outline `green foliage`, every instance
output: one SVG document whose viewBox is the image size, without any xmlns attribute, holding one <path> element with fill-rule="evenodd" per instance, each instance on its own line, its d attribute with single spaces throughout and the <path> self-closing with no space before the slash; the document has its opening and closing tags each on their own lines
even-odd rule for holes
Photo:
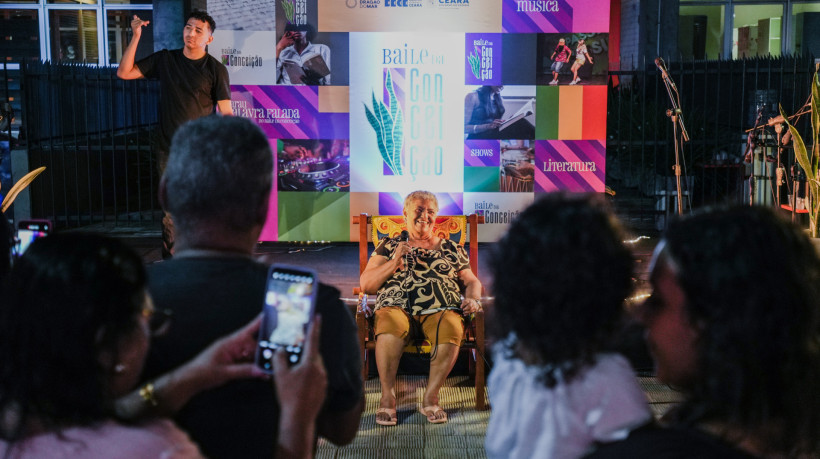
<svg viewBox="0 0 820 459">
<path fill-rule="evenodd" d="M 820 165 L 820 142 L 817 141 L 820 134 L 820 79 L 818 75 L 819 64 L 812 79 L 811 92 L 811 106 L 812 150 L 810 154 L 804 141 L 795 127 L 789 121 L 781 106 L 779 111 L 785 120 L 793 139 L 796 159 L 805 172 L 809 191 L 807 198 L 807 207 L 810 219 L 810 232 L 812 237 L 818 237 L 818 220 L 820 216 L 820 177 L 817 170 Z"/>
<path fill-rule="evenodd" d="M 388 70 L 385 84 L 389 97 L 389 107 L 375 97 L 375 93 L 372 93 L 372 109 L 364 105 L 365 113 L 368 121 L 375 131 L 379 150 L 384 161 L 395 175 L 403 175 L 401 156 L 403 141 L 403 113 L 395 95 L 391 76 Z"/>
</svg>

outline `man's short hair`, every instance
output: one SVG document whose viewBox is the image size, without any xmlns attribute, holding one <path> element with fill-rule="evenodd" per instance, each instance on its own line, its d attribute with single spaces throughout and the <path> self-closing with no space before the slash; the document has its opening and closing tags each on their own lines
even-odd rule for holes
<svg viewBox="0 0 820 459">
<path fill-rule="evenodd" d="M 205 11 L 199 10 L 194 10 L 189 13 L 185 20 L 185 22 L 192 18 L 208 23 L 210 29 L 210 33 L 213 34 L 216 28 L 215 20 Z"/>
<path fill-rule="evenodd" d="M 268 139 L 256 124 L 245 118 L 219 115 L 215 114 L 188 122 L 182 125 L 173 137 L 168 161 L 164 175 L 166 192 L 165 199 L 166 210 L 171 213 L 180 232 L 196 230 L 203 225 L 216 226 L 231 230 L 246 231 L 260 223 L 259 209 L 269 198 L 272 185 L 273 156 Z"/>
</svg>

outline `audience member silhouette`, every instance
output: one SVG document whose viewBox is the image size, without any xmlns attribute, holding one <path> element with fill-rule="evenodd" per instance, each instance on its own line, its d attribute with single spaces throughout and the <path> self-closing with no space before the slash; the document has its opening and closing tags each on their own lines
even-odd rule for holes
<svg viewBox="0 0 820 459">
<path fill-rule="evenodd" d="M 737 207 L 726 209 L 711 209 L 671 223 L 656 249 L 651 268 L 652 295 L 642 308 L 642 319 L 647 328 L 647 340 L 654 359 L 658 379 L 682 391 L 684 400 L 662 418 L 666 429 L 649 428 L 634 432 L 628 440 L 602 448 L 593 458 L 694 457 L 704 458 L 813 457 L 820 456 L 820 397 L 816 396 L 820 372 L 820 261 L 809 239 L 801 230 L 765 207 Z"/>
<path fill-rule="evenodd" d="M 112 457 L 201 457 L 200 451 L 187 435 L 168 420 L 148 418 L 152 411 L 172 412 L 193 395 L 236 378 L 264 376 L 250 360 L 259 326 L 258 319 L 228 337 L 220 339 L 194 359 L 140 391 L 129 394 L 136 384 L 148 351 L 152 329 L 153 305 L 146 289 L 146 276 L 140 257 L 120 241 L 86 233 L 60 233 L 36 240 L 16 262 L 7 280 L 5 296 L 0 311 L 0 456 L 20 458 L 53 457 L 107 458 Z M 308 420 L 318 412 L 323 399 L 304 397 L 306 391 L 322 391 L 326 384 L 321 359 L 314 352 L 293 369 L 286 364 L 283 353 L 277 356 L 277 381 L 300 387 L 277 387 L 278 394 L 288 406 L 280 428 L 280 457 L 303 457 L 312 451 L 312 434 Z M 124 412 L 132 417 L 139 415 L 141 422 L 125 422 L 114 417 Z M 120 405 L 116 399 L 133 400 Z M 313 332 L 313 345 L 318 334 Z"/>
<path fill-rule="evenodd" d="M 252 255 L 268 213 L 273 174 L 273 156 L 268 139 L 252 121 L 236 117 L 209 116 L 186 123 L 175 134 L 168 163 L 160 185 L 159 197 L 163 207 L 173 215 L 177 230 L 175 259 L 148 266 L 149 288 L 158 309 L 173 310 L 174 325 L 169 332 L 154 342 L 146 366 L 145 378 L 149 380 L 190 359 L 216 338 L 250 320 L 262 310 L 266 286 L 267 266 L 253 259 Z M 267 384 L 261 381 L 248 380 L 234 382 L 194 397 L 174 418 L 188 432 L 206 455 L 213 458 L 271 457 L 275 443 L 277 418 L 280 409 Z M 321 284 L 317 293 L 317 311 L 329 325 L 321 329 L 320 351 L 328 374 L 327 398 L 317 421 L 316 432 L 339 446 L 351 442 L 357 432 L 363 404 L 363 387 L 356 324 L 348 308 L 341 301 L 337 289 Z"/>
<path fill-rule="evenodd" d="M 494 249 L 491 263 L 495 300 L 488 323 L 497 343 L 494 348 L 494 364 L 488 383 L 492 411 L 485 442 L 486 455 L 495 458 L 576 458 L 590 451 L 595 442 L 606 442 L 625 438 L 631 430 L 651 421 L 651 413 L 629 362 L 621 355 L 610 351 L 616 326 L 621 323 L 624 301 L 631 290 L 632 256 L 624 244 L 620 226 L 600 195 L 574 195 L 556 193 L 539 199 L 520 214 Z"/>
</svg>

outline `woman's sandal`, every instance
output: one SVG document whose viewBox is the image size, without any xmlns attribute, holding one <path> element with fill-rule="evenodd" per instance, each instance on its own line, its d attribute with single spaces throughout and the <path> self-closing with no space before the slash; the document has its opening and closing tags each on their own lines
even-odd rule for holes
<svg viewBox="0 0 820 459">
<path fill-rule="evenodd" d="M 384 426 L 393 426 L 397 425 L 397 417 L 396 410 L 389 408 L 378 408 L 376 412 L 376 424 Z M 387 420 L 379 419 L 378 414 L 385 414 L 390 418 Z"/>
<path fill-rule="evenodd" d="M 430 423 L 435 424 L 445 423 L 448 421 L 446 412 L 438 405 L 430 405 L 432 406 L 420 407 L 419 412 L 425 416 Z M 439 418 L 435 418 L 431 419 L 430 417 L 440 412 L 443 413 L 443 417 Z"/>
</svg>

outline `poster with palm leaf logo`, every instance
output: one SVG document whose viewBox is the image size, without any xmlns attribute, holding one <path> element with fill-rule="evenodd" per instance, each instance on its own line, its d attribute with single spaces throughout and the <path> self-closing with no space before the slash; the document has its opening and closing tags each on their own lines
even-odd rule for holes
<svg viewBox="0 0 820 459">
<path fill-rule="evenodd" d="M 356 69 L 356 78 L 351 78 L 349 106 L 350 119 L 351 191 L 380 192 L 407 192 L 417 189 L 446 192 L 463 192 L 462 93 L 463 87 L 464 35 L 443 33 L 418 36 L 388 33 L 350 33 L 350 48 L 350 69 Z"/>
</svg>

